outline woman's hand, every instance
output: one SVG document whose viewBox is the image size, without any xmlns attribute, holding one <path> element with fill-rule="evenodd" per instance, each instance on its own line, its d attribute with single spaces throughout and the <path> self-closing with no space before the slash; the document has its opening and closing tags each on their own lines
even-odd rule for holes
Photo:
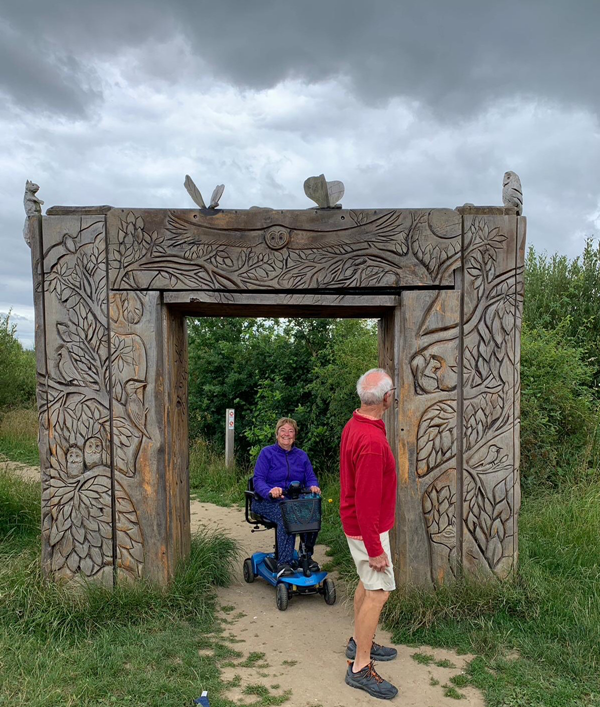
<svg viewBox="0 0 600 707">
<path fill-rule="evenodd" d="M 311 486 L 310 489 L 311 493 L 314 493 L 320 495 L 321 493 L 321 491 L 319 487 L 317 486 Z"/>
<path fill-rule="evenodd" d="M 269 495 L 273 498 L 278 498 L 282 496 L 283 494 L 283 489 L 280 487 L 274 487 L 270 490 Z"/>
</svg>

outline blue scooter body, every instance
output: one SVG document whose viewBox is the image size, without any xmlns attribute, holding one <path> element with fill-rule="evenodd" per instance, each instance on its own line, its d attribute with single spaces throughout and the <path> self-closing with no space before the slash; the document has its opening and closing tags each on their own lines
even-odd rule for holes
<svg viewBox="0 0 600 707">
<path fill-rule="evenodd" d="M 265 558 L 270 557 L 275 557 L 274 553 L 265 553 L 257 552 L 251 556 L 254 574 L 261 577 L 274 587 L 279 583 L 283 583 L 303 589 L 317 588 L 325 579 L 328 573 L 325 571 L 321 571 L 314 573 L 309 577 L 305 577 L 300 569 L 293 576 L 289 576 L 277 578 L 276 574 L 270 571 L 264 563 Z M 298 555 L 296 551 L 294 553 L 294 559 L 298 560 Z"/>
</svg>

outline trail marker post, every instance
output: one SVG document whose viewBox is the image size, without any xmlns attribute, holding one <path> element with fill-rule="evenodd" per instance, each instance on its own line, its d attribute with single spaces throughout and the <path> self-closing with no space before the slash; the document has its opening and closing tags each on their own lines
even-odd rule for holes
<svg viewBox="0 0 600 707">
<path fill-rule="evenodd" d="M 234 439 L 235 417 L 235 409 L 226 409 L 226 435 L 225 454 L 226 466 L 229 467 L 233 466 L 234 462 Z"/>
</svg>

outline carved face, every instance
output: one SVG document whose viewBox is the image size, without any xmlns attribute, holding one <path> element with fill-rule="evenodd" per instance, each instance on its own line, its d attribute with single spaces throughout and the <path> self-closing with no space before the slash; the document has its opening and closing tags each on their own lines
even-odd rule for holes
<svg viewBox="0 0 600 707">
<path fill-rule="evenodd" d="M 101 439 L 97 437 L 92 437 L 87 440 L 85 444 L 84 453 L 85 465 L 87 469 L 91 469 L 101 464 L 102 464 L 102 457 L 103 447 Z"/>
<path fill-rule="evenodd" d="M 72 445 L 67 452 L 67 473 L 70 478 L 76 478 L 82 474 L 84 469 L 83 462 L 83 454 L 80 448 Z"/>
<path fill-rule="evenodd" d="M 36 193 L 39 189 L 39 185 L 36 184 L 29 180 L 27 180 L 26 185 L 26 189 L 32 193 Z"/>
</svg>

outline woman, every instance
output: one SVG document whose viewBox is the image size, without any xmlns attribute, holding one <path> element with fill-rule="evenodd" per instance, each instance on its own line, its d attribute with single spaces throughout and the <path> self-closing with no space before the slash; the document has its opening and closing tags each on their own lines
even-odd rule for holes
<svg viewBox="0 0 600 707">
<path fill-rule="evenodd" d="M 263 448 L 260 453 L 255 466 L 254 475 L 254 490 L 262 498 L 253 501 L 252 509 L 269 520 L 277 524 L 278 565 L 276 570 L 283 575 L 294 574 L 291 565 L 294 550 L 295 536 L 287 533 L 283 523 L 280 505 L 284 493 L 293 481 L 298 481 L 304 487 L 309 488 L 312 493 L 321 494 L 318 482 L 307 454 L 300 449 L 294 446 L 298 429 L 297 423 L 292 418 L 281 418 L 275 427 L 276 444 Z M 305 541 L 308 553 L 312 554 L 317 533 L 306 534 Z M 312 571 L 318 571 L 318 565 L 312 563 L 310 567 Z"/>
</svg>

